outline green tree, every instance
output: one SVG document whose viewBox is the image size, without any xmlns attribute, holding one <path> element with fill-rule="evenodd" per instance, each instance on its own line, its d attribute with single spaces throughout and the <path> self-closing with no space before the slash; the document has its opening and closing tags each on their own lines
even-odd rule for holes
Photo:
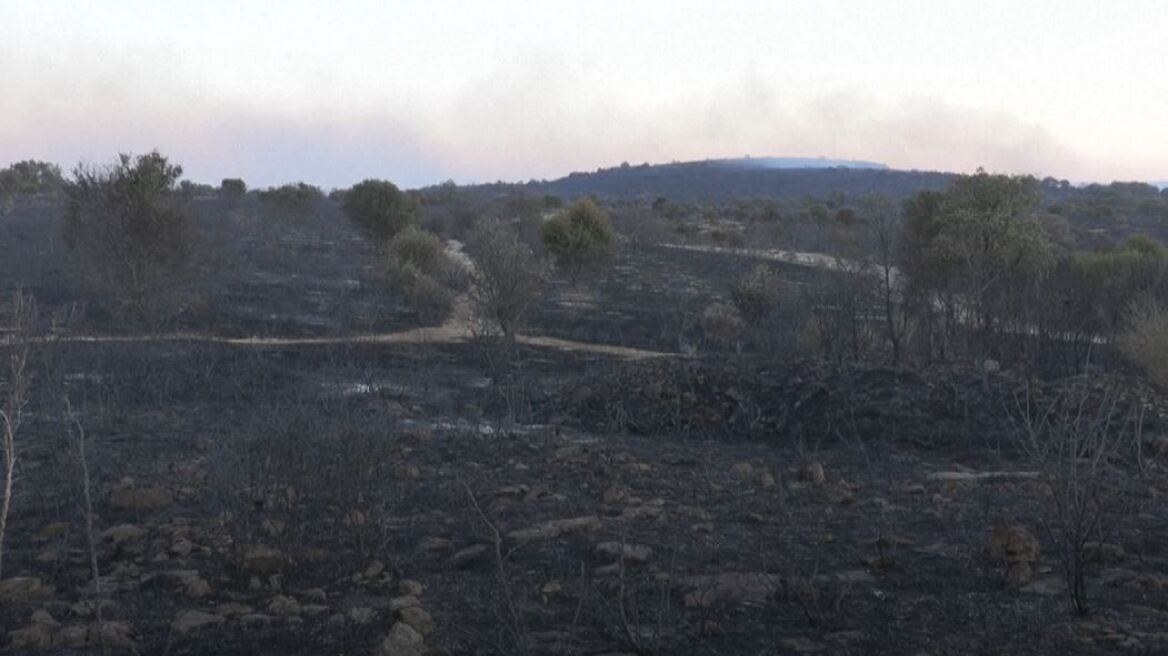
<svg viewBox="0 0 1168 656">
<path fill-rule="evenodd" d="M 610 262 L 614 253 L 615 239 L 609 216 L 593 200 L 585 198 L 575 203 L 565 212 L 559 214 L 544 223 L 541 228 L 541 238 L 546 248 L 554 256 L 558 266 L 568 271 L 574 281 L 583 268 L 594 267 Z"/>
<path fill-rule="evenodd" d="M 396 235 L 416 220 L 416 202 L 390 181 L 368 179 L 354 186 L 344 194 L 342 206 L 343 211 L 365 236 L 379 246 L 387 243 Z"/>
<path fill-rule="evenodd" d="M 188 216 L 182 209 L 176 190 L 183 168 L 169 162 L 167 158 L 156 151 L 136 157 L 122 153 L 112 165 L 97 168 L 81 165 L 76 168 L 66 188 L 69 199 L 64 225 L 64 236 L 69 245 L 85 255 L 93 269 L 108 286 L 139 315 L 150 309 L 162 290 L 177 279 L 192 251 L 193 243 Z"/>
</svg>

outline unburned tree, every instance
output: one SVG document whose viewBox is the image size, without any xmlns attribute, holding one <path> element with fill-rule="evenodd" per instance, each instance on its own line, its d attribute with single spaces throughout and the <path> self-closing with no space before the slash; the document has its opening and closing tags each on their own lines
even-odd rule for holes
<svg viewBox="0 0 1168 656">
<path fill-rule="evenodd" d="M 380 180 L 368 179 L 354 186 L 343 195 L 342 209 L 349 218 L 366 237 L 379 246 L 386 244 L 396 235 L 416 220 L 416 204 L 412 198 L 391 182 Z"/>
<path fill-rule="evenodd" d="M 78 166 L 66 188 L 69 198 L 64 225 L 64 235 L 68 245 L 83 255 L 91 268 L 107 286 L 139 316 L 147 312 L 159 298 L 160 292 L 178 280 L 193 250 L 193 236 L 189 219 L 182 207 L 176 191 L 182 168 L 169 162 L 167 158 L 156 151 L 136 157 L 121 153 L 115 163 L 104 167 Z"/>
</svg>

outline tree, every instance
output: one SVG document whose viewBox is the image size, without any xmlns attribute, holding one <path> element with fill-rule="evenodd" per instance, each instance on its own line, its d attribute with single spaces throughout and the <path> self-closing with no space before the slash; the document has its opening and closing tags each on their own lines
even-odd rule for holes
<svg viewBox="0 0 1168 656">
<path fill-rule="evenodd" d="M 547 274 L 546 266 L 500 222 L 482 222 L 475 230 L 468 245 L 473 266 L 470 292 L 475 311 L 480 321 L 496 325 L 508 339 L 513 339 L 521 327 L 529 307 L 539 295 Z"/>
<path fill-rule="evenodd" d="M 887 336 L 892 350 L 892 361 L 899 364 L 901 356 L 901 343 L 906 329 L 908 313 L 908 300 L 897 274 L 896 265 L 899 258 L 899 246 L 897 237 L 900 232 L 900 216 L 891 200 L 887 196 L 875 194 L 863 197 L 861 203 L 864 229 L 872 245 L 870 258 L 877 278 L 878 301 L 882 312 Z"/>
<path fill-rule="evenodd" d="M 54 164 L 35 160 L 27 160 L 14 163 L 7 168 L 0 171 L 0 196 L 8 195 L 15 196 L 57 192 L 63 188 L 64 181 L 60 167 Z"/>
<path fill-rule="evenodd" d="M 136 157 L 122 153 L 112 165 L 96 168 L 79 164 L 66 188 L 69 199 L 64 226 L 65 238 L 68 245 L 85 255 L 102 280 L 114 290 L 140 316 L 150 308 L 161 290 L 175 281 L 192 253 L 193 243 L 189 219 L 177 197 L 177 184 L 183 170 L 156 151 Z"/>
<path fill-rule="evenodd" d="M 416 204 L 413 199 L 390 181 L 368 179 L 354 186 L 344 194 L 342 207 L 344 212 L 365 236 L 379 246 L 387 243 L 396 235 L 408 226 L 413 224 L 416 218 Z"/>
<path fill-rule="evenodd" d="M 219 192 L 224 199 L 232 203 L 238 202 L 247 194 L 247 185 L 242 179 L 234 178 L 224 178 L 221 183 Z"/>
<path fill-rule="evenodd" d="M 11 331 L 12 340 L 7 355 L 7 367 L 2 368 L 6 375 L 0 387 L 0 457 L 4 466 L 0 478 L 0 559 L 0 579 L 2 575 L 4 543 L 14 492 L 16 465 L 18 457 L 17 439 L 22 423 L 28 399 L 28 390 L 31 373 L 27 370 L 30 353 L 30 345 L 36 321 L 36 309 L 32 298 L 18 291 L 13 296 Z"/>
<path fill-rule="evenodd" d="M 557 215 L 543 224 L 540 231 L 542 241 L 549 252 L 553 254 L 558 266 L 569 271 L 573 281 L 583 268 L 601 265 L 610 261 L 614 252 L 614 235 L 609 216 L 593 200 L 585 198 L 575 203 L 565 212 Z"/>
<path fill-rule="evenodd" d="M 959 322 L 979 330 L 988 344 L 1009 322 L 1019 335 L 1027 332 L 1029 305 L 1055 261 L 1052 243 L 1036 215 L 1039 198 L 1038 182 L 1030 176 L 991 175 L 980 169 L 973 175 L 958 175 L 944 192 L 924 191 L 906 202 L 900 261 L 911 292 L 923 297 L 919 306 L 929 311 L 936 305 L 942 306 L 945 340 L 953 335 Z"/>
<path fill-rule="evenodd" d="M 433 233 L 411 225 L 396 235 L 388 244 L 386 270 L 389 283 L 404 293 L 416 310 L 426 318 L 438 320 L 445 319 L 453 308 L 455 291 L 464 288 L 465 274 L 460 265 L 447 255 L 442 240 Z"/>
</svg>

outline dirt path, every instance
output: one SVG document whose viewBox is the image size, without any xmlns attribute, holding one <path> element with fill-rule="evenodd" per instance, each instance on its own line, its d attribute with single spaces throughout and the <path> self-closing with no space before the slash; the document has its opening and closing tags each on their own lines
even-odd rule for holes
<svg viewBox="0 0 1168 656">
<path fill-rule="evenodd" d="M 343 344 L 442 344 L 466 342 L 474 336 L 468 310 L 460 303 L 453 317 L 441 326 L 415 328 L 396 332 L 333 337 L 226 337 L 206 333 L 186 332 L 158 333 L 142 335 L 65 335 L 36 338 L 36 343 L 144 343 L 167 342 L 200 342 L 245 347 L 278 347 L 319 346 Z M 678 354 L 599 343 L 582 342 L 537 335 L 518 335 L 515 340 L 520 344 L 566 351 L 594 353 L 630 359 L 673 357 Z"/>
</svg>

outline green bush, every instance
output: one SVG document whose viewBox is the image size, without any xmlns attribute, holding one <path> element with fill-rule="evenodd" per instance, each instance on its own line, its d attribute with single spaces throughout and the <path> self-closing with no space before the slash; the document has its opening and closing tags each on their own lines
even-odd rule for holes
<svg viewBox="0 0 1168 656">
<path fill-rule="evenodd" d="M 541 238 L 546 248 L 555 258 L 557 265 L 569 271 L 574 279 L 583 268 L 596 266 L 609 262 L 614 254 L 615 238 L 609 217 L 592 199 L 582 199 L 574 204 L 565 212 L 559 214 L 544 223 L 541 228 Z"/>
<path fill-rule="evenodd" d="M 1141 302 L 1134 302 L 1129 308 L 1124 329 L 1117 339 L 1117 343 L 1121 352 L 1132 365 L 1143 371 L 1151 380 L 1159 385 L 1168 387 L 1168 309 L 1153 299 L 1147 299 Z"/>
<path fill-rule="evenodd" d="M 376 244 L 382 245 L 387 243 L 400 232 L 415 222 L 416 214 L 416 204 L 413 199 L 391 182 L 370 179 L 357 184 L 343 194 L 342 208 L 345 213 L 364 235 Z"/>
<path fill-rule="evenodd" d="M 155 151 L 135 158 L 122 153 L 114 164 L 103 168 L 78 166 L 66 188 L 69 199 L 64 225 L 64 236 L 67 244 L 84 255 L 97 279 L 110 287 L 140 315 L 158 300 L 158 293 L 176 279 L 185 266 L 193 249 L 193 237 L 188 216 L 182 209 L 177 190 L 182 169 Z"/>
</svg>

